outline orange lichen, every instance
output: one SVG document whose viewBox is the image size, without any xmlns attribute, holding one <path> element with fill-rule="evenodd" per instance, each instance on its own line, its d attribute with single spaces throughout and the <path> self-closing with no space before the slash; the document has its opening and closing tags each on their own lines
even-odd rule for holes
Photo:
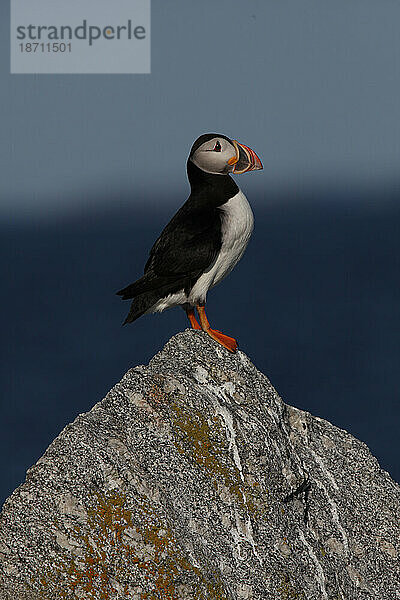
<svg viewBox="0 0 400 600">
<path fill-rule="evenodd" d="M 81 548 L 81 556 L 71 558 L 65 554 L 58 561 L 55 567 L 38 577 L 42 598 L 58 596 L 61 600 L 83 597 L 87 600 L 108 600 L 134 596 L 143 600 L 178 600 L 177 583 L 187 578 L 194 600 L 225 600 L 219 578 L 216 574 L 211 574 L 211 581 L 187 560 L 172 533 L 160 520 L 145 497 L 139 495 L 135 500 L 134 510 L 128 509 L 126 497 L 119 492 L 113 491 L 106 494 L 96 495 L 94 504 L 87 510 L 88 518 L 87 527 L 75 526 L 70 532 L 70 541 Z"/>
<path fill-rule="evenodd" d="M 166 399 L 166 395 L 165 393 L 157 383 L 154 383 L 148 393 L 149 396 L 152 401 L 158 404 L 162 403 Z"/>
</svg>

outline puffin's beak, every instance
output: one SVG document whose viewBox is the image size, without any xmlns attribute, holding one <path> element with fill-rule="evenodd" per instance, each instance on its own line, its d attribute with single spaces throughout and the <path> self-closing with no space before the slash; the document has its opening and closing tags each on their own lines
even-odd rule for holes
<svg viewBox="0 0 400 600">
<path fill-rule="evenodd" d="M 232 172 L 236 174 L 240 174 L 248 171 L 264 169 L 260 159 L 254 151 L 250 148 L 240 143 L 235 140 L 232 140 L 234 146 L 236 150 L 236 156 L 232 157 L 228 162 L 229 165 L 233 166 Z"/>
</svg>

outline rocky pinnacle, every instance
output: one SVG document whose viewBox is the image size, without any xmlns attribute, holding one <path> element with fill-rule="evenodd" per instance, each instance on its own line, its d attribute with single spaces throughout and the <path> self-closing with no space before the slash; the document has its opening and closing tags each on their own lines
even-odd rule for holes
<svg viewBox="0 0 400 600">
<path fill-rule="evenodd" d="M 381 468 L 364 443 L 326 421 L 284 404 L 271 384 L 242 351 L 233 356 L 202 332 L 186 331 L 173 337 L 148 365 L 131 368 L 106 397 L 64 429 L 28 473 L 25 482 L 7 499 L 0 517 L 0 600 L 58 600 L 62 599 L 107 600 L 243 600 L 400 600 L 400 489 Z"/>
</svg>

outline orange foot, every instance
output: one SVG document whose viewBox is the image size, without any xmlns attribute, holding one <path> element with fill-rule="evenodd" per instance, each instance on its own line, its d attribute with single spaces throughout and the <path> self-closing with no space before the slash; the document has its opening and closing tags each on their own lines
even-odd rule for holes
<svg viewBox="0 0 400 600">
<path fill-rule="evenodd" d="M 196 330 L 201 330 L 201 327 L 197 321 L 195 314 L 193 309 L 186 309 L 186 313 L 189 320 L 192 328 Z"/>
<path fill-rule="evenodd" d="M 224 334 L 217 330 L 214 330 L 210 328 L 205 332 L 216 341 L 223 346 L 228 350 L 233 353 L 237 352 L 238 346 L 236 340 Z"/>
</svg>

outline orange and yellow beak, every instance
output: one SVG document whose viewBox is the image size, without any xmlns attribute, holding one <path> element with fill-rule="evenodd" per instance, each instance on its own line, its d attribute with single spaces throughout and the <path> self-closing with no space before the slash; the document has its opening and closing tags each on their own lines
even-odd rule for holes
<svg viewBox="0 0 400 600">
<path fill-rule="evenodd" d="M 237 154 L 228 160 L 228 164 L 233 167 L 232 172 L 236 174 L 244 173 L 248 171 L 264 169 L 260 159 L 256 153 L 250 148 L 240 143 L 235 140 L 231 140 L 234 146 Z"/>
</svg>

